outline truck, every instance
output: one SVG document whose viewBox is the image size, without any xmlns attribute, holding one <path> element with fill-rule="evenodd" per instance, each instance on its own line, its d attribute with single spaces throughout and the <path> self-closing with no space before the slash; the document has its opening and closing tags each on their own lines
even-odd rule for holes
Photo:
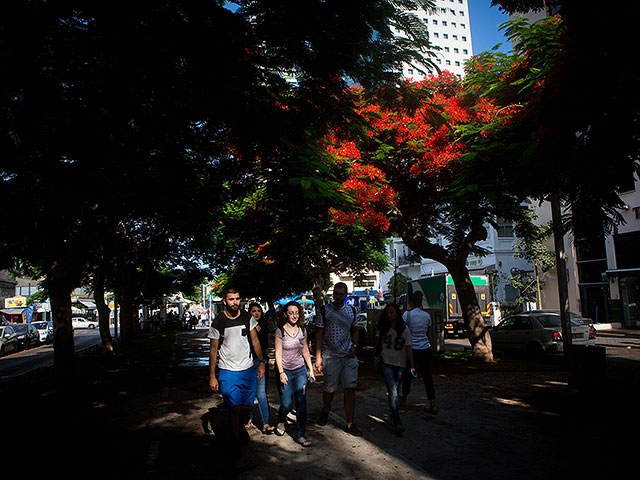
<svg viewBox="0 0 640 480">
<path fill-rule="evenodd" d="M 414 291 L 421 291 L 423 295 L 423 308 L 441 310 L 444 327 L 445 336 L 466 336 L 466 331 L 461 308 L 452 275 L 444 273 L 408 281 L 407 292 L 408 298 Z M 478 302 L 483 316 L 488 322 L 490 314 L 490 288 L 488 275 L 471 275 L 470 277 L 475 289 Z"/>
</svg>

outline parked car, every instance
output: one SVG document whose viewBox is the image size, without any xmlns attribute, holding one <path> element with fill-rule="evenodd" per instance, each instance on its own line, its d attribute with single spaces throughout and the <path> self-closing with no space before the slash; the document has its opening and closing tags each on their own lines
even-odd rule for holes
<svg viewBox="0 0 640 480">
<path fill-rule="evenodd" d="M 12 352 L 16 352 L 18 349 L 18 341 L 17 336 L 12 326 L 0 326 L 0 356 Z"/>
<path fill-rule="evenodd" d="M 563 352 L 563 341 L 560 315 L 556 313 L 523 312 L 523 313 L 507 317 L 496 327 L 491 332 L 492 347 L 497 350 L 526 352 L 532 354 Z M 578 345 L 595 345 L 596 340 L 595 329 L 590 325 L 585 325 L 572 320 L 571 327 L 572 343 Z"/>
<path fill-rule="evenodd" d="M 34 347 L 39 344 L 39 335 L 36 328 L 30 324 L 22 323 L 17 323 L 12 325 L 12 327 L 17 336 L 18 344 L 18 349 L 26 349 Z"/>
<path fill-rule="evenodd" d="M 594 324 L 593 320 L 589 318 L 583 317 L 579 314 L 574 312 L 568 312 L 571 320 L 580 324 Z M 532 310 L 524 313 L 529 313 L 542 314 L 549 313 L 560 314 L 560 310 L 555 310 Z"/>
<path fill-rule="evenodd" d="M 32 324 L 37 330 L 39 335 L 39 339 L 40 343 L 49 343 L 53 341 L 53 329 L 52 322 L 41 321 L 39 322 L 32 322 Z"/>
<path fill-rule="evenodd" d="M 98 328 L 98 324 L 99 325 L 97 321 L 89 320 L 82 317 L 72 317 L 72 326 L 74 329 L 77 328 L 87 328 L 91 329 Z"/>
</svg>

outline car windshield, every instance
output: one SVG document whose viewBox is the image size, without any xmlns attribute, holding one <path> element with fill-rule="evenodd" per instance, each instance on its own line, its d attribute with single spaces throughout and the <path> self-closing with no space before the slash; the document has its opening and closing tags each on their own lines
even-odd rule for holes
<svg viewBox="0 0 640 480">
<path fill-rule="evenodd" d="M 26 324 L 15 324 L 13 327 L 14 331 L 18 332 L 22 332 L 26 331 L 27 327 Z"/>
<path fill-rule="evenodd" d="M 31 324 L 33 325 L 38 329 L 46 329 L 47 327 L 48 326 L 44 323 L 40 322 L 39 323 L 35 323 Z"/>
</svg>

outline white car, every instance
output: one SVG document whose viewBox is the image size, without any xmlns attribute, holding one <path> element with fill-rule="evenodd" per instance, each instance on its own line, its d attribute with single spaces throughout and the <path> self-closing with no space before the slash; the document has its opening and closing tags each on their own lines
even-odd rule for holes
<svg viewBox="0 0 640 480">
<path fill-rule="evenodd" d="M 494 349 L 498 350 L 527 352 L 531 354 L 548 353 L 557 353 L 563 351 L 563 341 L 560 315 L 555 313 L 541 313 L 523 312 L 523 313 L 507 317 L 496 327 L 491 330 L 491 340 Z M 596 345 L 596 332 L 592 325 L 584 325 L 572 319 L 571 326 L 572 343 L 576 345 Z"/>
<path fill-rule="evenodd" d="M 53 341 L 53 327 L 49 324 L 52 322 L 42 321 L 37 322 L 32 322 L 32 324 L 37 330 L 40 339 L 40 343 L 48 343 Z"/>
<path fill-rule="evenodd" d="M 98 328 L 99 325 L 97 321 L 89 320 L 86 319 L 81 317 L 72 317 L 72 326 L 74 329 L 77 328 L 86 328 L 93 329 Z"/>
</svg>

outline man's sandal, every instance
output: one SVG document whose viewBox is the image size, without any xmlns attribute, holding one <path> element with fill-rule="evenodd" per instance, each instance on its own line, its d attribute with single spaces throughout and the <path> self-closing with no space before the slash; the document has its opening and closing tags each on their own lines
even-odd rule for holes
<svg viewBox="0 0 640 480">
<path fill-rule="evenodd" d="M 305 447 L 309 447 L 312 444 L 310 440 L 308 440 L 304 437 L 300 437 L 298 440 L 301 446 Z"/>
<path fill-rule="evenodd" d="M 275 429 L 275 434 L 278 436 L 282 436 L 284 435 L 286 430 L 285 428 L 285 424 L 283 423 L 278 423 Z"/>
</svg>

